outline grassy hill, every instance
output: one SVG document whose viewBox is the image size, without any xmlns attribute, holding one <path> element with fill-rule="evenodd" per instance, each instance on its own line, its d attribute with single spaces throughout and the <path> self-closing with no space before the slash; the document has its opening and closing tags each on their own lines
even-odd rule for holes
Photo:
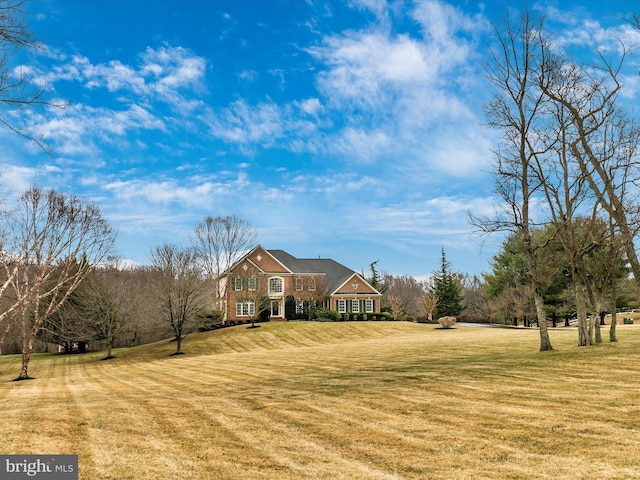
<svg viewBox="0 0 640 480">
<path fill-rule="evenodd" d="M 640 417 L 638 377 L 640 370 L 640 327 L 619 326 L 620 343 L 578 348 L 576 329 L 551 330 L 553 352 L 538 353 L 538 331 L 531 329 L 458 328 L 444 331 L 429 325 L 387 322 L 351 323 L 265 323 L 253 330 L 243 326 L 192 335 L 182 345 L 186 355 L 170 357 L 176 345 L 166 342 L 116 351 L 117 359 L 101 361 L 104 351 L 80 355 L 34 355 L 30 373 L 36 380 L 11 382 L 19 370 L 19 356 L 0 357 L 0 436 L 5 453 L 78 453 L 81 479 L 285 479 L 640 478 Z"/>
</svg>

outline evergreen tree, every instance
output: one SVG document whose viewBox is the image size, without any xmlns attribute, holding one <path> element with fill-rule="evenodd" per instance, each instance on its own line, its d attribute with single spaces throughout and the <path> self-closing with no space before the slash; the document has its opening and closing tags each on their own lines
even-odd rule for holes
<svg viewBox="0 0 640 480">
<path fill-rule="evenodd" d="M 463 311 L 461 287 L 457 280 L 450 270 L 450 264 L 447 260 L 444 248 L 442 248 L 441 269 L 434 273 L 432 292 L 436 295 L 437 301 L 436 312 L 439 317 L 446 316 L 457 316 Z"/>
<path fill-rule="evenodd" d="M 376 260 L 370 264 L 371 276 L 367 277 L 363 274 L 363 278 L 365 278 L 372 287 L 382 294 L 384 294 L 389 287 L 380 276 L 379 272 L 377 271 L 376 266 L 379 260 Z"/>
</svg>

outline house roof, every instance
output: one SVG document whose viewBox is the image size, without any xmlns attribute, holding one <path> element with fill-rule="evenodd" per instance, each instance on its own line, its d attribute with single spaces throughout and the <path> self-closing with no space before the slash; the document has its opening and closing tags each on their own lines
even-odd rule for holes
<svg viewBox="0 0 640 480">
<path fill-rule="evenodd" d="M 223 274 L 226 275 L 242 262 L 248 261 L 265 273 L 283 273 L 280 267 L 285 270 L 290 274 L 309 275 L 322 275 L 327 284 L 327 290 L 330 295 L 338 292 L 351 278 L 355 276 L 369 289 L 378 295 L 382 295 L 373 287 L 360 275 L 356 272 L 331 259 L 321 258 L 313 258 L 303 259 L 297 258 L 288 253 L 283 250 L 268 250 L 263 247 L 258 245 L 238 261 Z M 271 256 L 280 266 L 277 271 L 268 271 L 263 269 L 263 266 L 257 264 L 251 259 L 255 253 L 259 253 L 256 257 L 258 263 L 261 263 L 260 252 L 264 252 Z"/>
<path fill-rule="evenodd" d="M 267 250 L 268 252 L 293 273 L 306 274 L 324 274 L 324 277 L 327 282 L 329 292 L 334 292 L 355 274 L 357 273 L 332 259 L 317 258 L 307 259 L 299 259 L 282 250 Z"/>
</svg>

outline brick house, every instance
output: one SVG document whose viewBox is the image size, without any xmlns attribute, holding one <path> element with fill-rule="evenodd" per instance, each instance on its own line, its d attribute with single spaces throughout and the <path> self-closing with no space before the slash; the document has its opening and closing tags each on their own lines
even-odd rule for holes
<svg viewBox="0 0 640 480">
<path fill-rule="evenodd" d="M 354 271 L 330 259 L 299 259 L 282 250 L 267 250 L 261 246 L 257 246 L 233 265 L 224 275 L 226 283 L 226 294 L 225 323 L 245 323 L 258 316 L 260 312 L 272 321 L 285 321 L 285 301 L 295 301 L 296 313 L 301 313 L 309 303 L 343 313 L 379 313 L 381 294 Z"/>
</svg>

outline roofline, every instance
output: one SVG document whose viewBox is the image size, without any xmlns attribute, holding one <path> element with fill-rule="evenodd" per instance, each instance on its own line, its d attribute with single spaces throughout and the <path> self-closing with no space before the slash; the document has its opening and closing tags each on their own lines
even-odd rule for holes
<svg viewBox="0 0 640 480">
<path fill-rule="evenodd" d="M 260 245 L 257 245 L 259 246 L 255 248 L 262 248 L 265 252 L 269 254 L 271 258 L 272 258 L 288 272 L 290 273 L 294 273 L 285 265 L 281 262 L 267 249 L 266 249 Z M 281 272 L 273 272 L 276 273 L 283 273 Z"/>
<path fill-rule="evenodd" d="M 364 292 L 342 293 L 333 293 L 328 296 L 333 297 L 342 297 L 361 296 L 382 296 L 382 294 L 378 293 Z"/>
<path fill-rule="evenodd" d="M 220 276 L 226 276 L 238 265 L 243 261 L 246 260 L 250 261 L 255 267 L 264 272 L 261 268 L 252 261 L 247 258 L 259 248 L 267 252 L 269 252 L 260 245 L 258 245 L 244 255 L 230 266 L 228 269 L 223 272 Z M 271 254 L 270 256 L 274 257 Z M 274 258 L 274 260 L 278 260 Z M 283 264 L 284 269 L 285 268 Z"/>
<path fill-rule="evenodd" d="M 382 294 L 361 276 L 361 275 L 354 271 L 352 275 L 350 276 L 330 294 L 331 296 L 336 295 L 342 295 L 336 292 L 348 283 L 347 282 L 354 276 L 354 275 L 361 279 L 370 289 L 377 293 L 373 293 L 370 295 L 375 295 L 382 296 Z"/>
</svg>

